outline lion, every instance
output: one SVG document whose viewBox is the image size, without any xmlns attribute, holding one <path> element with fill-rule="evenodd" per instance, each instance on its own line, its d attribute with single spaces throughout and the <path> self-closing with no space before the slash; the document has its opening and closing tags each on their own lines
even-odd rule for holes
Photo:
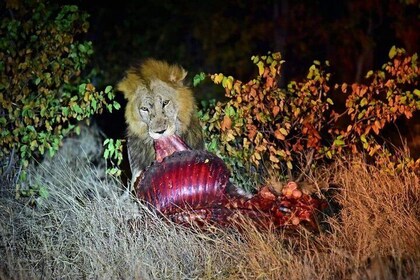
<svg viewBox="0 0 420 280">
<path fill-rule="evenodd" d="M 129 163 L 132 175 L 130 189 L 132 190 L 136 180 L 147 167 L 151 165 L 155 158 L 155 153 L 153 141 L 157 139 L 175 134 L 182 138 L 192 149 L 204 149 L 203 132 L 197 114 L 197 106 L 191 89 L 183 83 L 187 73 L 181 66 L 171 65 L 166 62 L 153 59 L 148 59 L 138 66 L 130 68 L 126 73 L 124 78 L 117 84 L 117 89 L 123 93 L 127 103 L 125 110 L 125 119 L 127 126 L 127 146 Z"/>
</svg>

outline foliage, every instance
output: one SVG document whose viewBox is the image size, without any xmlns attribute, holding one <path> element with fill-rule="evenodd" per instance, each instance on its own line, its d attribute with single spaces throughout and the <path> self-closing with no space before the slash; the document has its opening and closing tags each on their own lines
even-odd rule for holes
<svg viewBox="0 0 420 280">
<path fill-rule="evenodd" d="M 108 160 L 108 159 L 111 160 L 112 167 L 107 169 L 107 174 L 118 176 L 122 175 L 121 174 L 121 169 L 118 167 L 121 165 L 123 158 L 123 149 L 122 140 L 118 139 L 117 138 L 114 142 L 114 139 L 109 138 L 104 141 L 103 145 L 105 146 L 104 154 L 104 158 Z"/>
<path fill-rule="evenodd" d="M 114 101 L 114 94 L 111 86 L 107 86 L 104 91 L 100 91 L 88 80 L 89 75 L 84 74 L 89 58 L 93 53 L 91 42 L 80 40 L 79 36 L 87 32 L 88 27 L 87 14 L 78 10 L 78 6 L 66 5 L 61 7 L 44 1 L 27 0 L 20 3 L 9 1 L 9 15 L 2 18 L 0 32 L 0 123 L 2 128 L 0 135 L 0 159 L 6 159 L 12 154 L 16 154 L 19 163 L 25 167 L 34 159 L 38 159 L 48 152 L 51 156 L 56 153 L 64 136 L 72 132 L 79 132 L 78 122 L 84 120 L 97 113 L 101 113 L 105 108 L 110 111 L 119 108 L 119 104 Z"/>
<path fill-rule="evenodd" d="M 329 63 L 321 64 L 318 60 L 311 66 L 305 79 L 301 81 L 291 81 L 284 90 L 278 86 L 282 63 L 280 52 L 261 56 L 253 56 L 252 61 L 258 68 L 258 76 L 246 83 L 232 77 L 221 74 L 209 75 L 214 84 L 221 84 L 229 101 L 217 103 L 214 107 L 202 112 L 201 117 L 205 124 L 210 150 L 215 150 L 226 157 L 231 158 L 230 162 L 238 162 L 249 174 L 259 170 L 265 174 L 272 169 L 287 172 L 289 178 L 299 180 L 316 164 L 349 153 L 368 153 L 371 157 L 391 157 L 390 152 L 380 145 L 375 138 L 387 123 L 393 122 L 403 115 L 409 119 L 415 110 L 420 110 L 420 96 L 417 88 L 419 71 L 417 55 L 407 56 L 403 50 L 393 47 L 390 52 L 391 62 L 385 64 L 382 71 L 370 71 L 367 76 L 367 84 L 345 84 L 330 86 L 331 74 L 325 70 Z M 345 108 L 344 112 L 336 113 L 332 97 L 335 89 L 341 89 L 346 96 Z M 413 166 L 420 163 L 408 160 Z"/>
<path fill-rule="evenodd" d="M 392 156 L 390 151 L 378 144 L 375 138 L 386 125 L 390 123 L 394 123 L 399 118 L 403 116 L 410 119 L 415 111 L 420 110 L 420 98 L 419 79 L 420 70 L 417 53 L 409 57 L 404 50 L 393 46 L 389 53 L 389 57 L 390 61 L 383 65 L 382 70 L 374 71 L 369 71 L 366 76 L 367 84 L 360 84 L 354 83 L 350 86 L 344 82 L 340 85 L 335 85 L 335 88 L 341 89 L 341 92 L 348 95 L 345 104 L 345 111 L 339 114 L 333 110 L 331 117 L 337 122 L 345 116 L 351 119 L 346 124 L 345 129 L 341 129 L 335 126 L 328 132 L 336 136 L 334 144 L 327 153 L 335 154 L 350 149 L 353 153 L 357 153 L 361 150 L 367 152 L 369 156 L 377 156 L 378 163 L 384 163 L 384 160 Z M 415 162 L 411 159 L 406 158 L 402 161 L 398 162 L 388 162 L 388 168 L 393 169 L 396 163 L 398 169 L 402 169 L 402 164 L 408 164 L 414 167 L 420 163 L 419 161 Z M 362 145 L 362 150 L 359 146 Z"/>
</svg>

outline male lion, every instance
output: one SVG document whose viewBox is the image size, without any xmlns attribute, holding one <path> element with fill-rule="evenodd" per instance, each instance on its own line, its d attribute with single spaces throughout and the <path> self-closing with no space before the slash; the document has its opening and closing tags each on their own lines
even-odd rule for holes
<svg viewBox="0 0 420 280">
<path fill-rule="evenodd" d="M 127 142 L 128 156 L 132 175 L 131 186 L 140 174 L 147 167 L 154 161 L 155 155 L 153 140 L 175 134 L 179 136 L 193 149 L 204 149 L 202 130 L 196 112 L 196 106 L 192 91 L 183 83 L 187 73 L 183 68 L 177 65 L 170 65 L 166 62 L 149 59 L 139 66 L 130 68 L 123 79 L 117 84 L 117 89 L 123 92 L 127 102 L 125 117 L 127 125 Z"/>
</svg>

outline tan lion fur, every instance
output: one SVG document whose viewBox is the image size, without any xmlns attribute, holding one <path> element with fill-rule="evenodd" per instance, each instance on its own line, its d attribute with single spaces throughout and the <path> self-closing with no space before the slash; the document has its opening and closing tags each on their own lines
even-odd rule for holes
<svg viewBox="0 0 420 280">
<path fill-rule="evenodd" d="M 197 109 L 193 93 L 190 88 L 184 85 L 184 79 L 188 73 L 183 68 L 177 65 L 170 65 L 166 62 L 153 59 L 148 59 L 139 66 L 130 68 L 126 73 L 125 77 L 117 84 L 117 89 L 122 92 L 127 100 L 127 105 L 125 111 L 125 118 L 127 125 L 127 145 L 132 176 L 133 183 L 139 174 L 154 161 L 155 154 L 152 135 L 156 135 L 156 131 L 161 129 L 161 127 L 174 127 L 174 133 L 181 137 L 192 149 L 203 149 L 203 143 L 202 129 L 196 114 Z M 168 105 L 158 103 L 165 101 L 170 104 Z M 169 128 L 166 133 L 173 133 L 169 132 Z M 146 111 L 142 110 L 146 107 Z"/>
</svg>

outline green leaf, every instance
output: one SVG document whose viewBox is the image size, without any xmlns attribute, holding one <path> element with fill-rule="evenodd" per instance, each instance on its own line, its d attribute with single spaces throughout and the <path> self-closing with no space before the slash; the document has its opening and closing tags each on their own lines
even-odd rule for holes
<svg viewBox="0 0 420 280">
<path fill-rule="evenodd" d="M 52 157 L 53 157 L 56 152 L 56 149 L 54 147 L 50 147 L 48 151 L 49 151 L 49 156 Z"/>
<path fill-rule="evenodd" d="M 259 61 L 257 64 L 259 71 L 259 75 L 262 76 L 264 72 L 264 65 L 263 61 Z"/>
<path fill-rule="evenodd" d="M 80 44 L 78 47 L 79 51 L 83 53 L 86 53 L 87 49 L 86 48 L 83 44 Z"/>
<path fill-rule="evenodd" d="M 27 150 L 28 146 L 26 145 L 22 145 L 20 148 L 20 152 L 23 153 L 25 153 Z"/>
<path fill-rule="evenodd" d="M 117 101 L 113 101 L 113 107 L 117 110 L 118 110 L 122 107 L 121 106 Z"/>
<path fill-rule="evenodd" d="M 39 196 L 45 199 L 48 198 L 49 194 L 49 193 L 46 187 L 42 186 L 41 186 L 38 191 Z"/>
<path fill-rule="evenodd" d="M 112 87 L 112 86 L 108 85 L 105 89 L 104 93 L 105 92 L 107 95 L 110 91 L 111 93 Z"/>
<path fill-rule="evenodd" d="M 80 135 L 80 126 L 76 126 L 74 130 L 77 135 Z"/>
<path fill-rule="evenodd" d="M 372 70 L 368 71 L 368 73 L 366 74 L 366 78 L 370 78 L 373 74 L 374 73 L 373 70 Z"/>
<path fill-rule="evenodd" d="M 77 104 L 76 104 L 72 106 L 73 111 L 79 114 L 82 114 L 83 112 L 82 108 Z"/>
<path fill-rule="evenodd" d="M 204 72 L 202 72 L 200 73 L 195 75 L 193 79 L 193 86 L 195 87 L 201 83 L 205 78 L 206 77 Z"/>
<path fill-rule="evenodd" d="M 329 150 L 326 152 L 326 156 L 328 159 L 332 159 L 332 154 L 331 150 Z"/>
<path fill-rule="evenodd" d="M 86 84 L 84 83 L 82 84 L 80 84 L 78 88 L 79 93 L 85 93 L 86 89 Z M 77 97 L 76 98 L 77 100 Z"/>
<path fill-rule="evenodd" d="M 230 106 L 230 108 L 229 106 L 226 110 L 226 115 L 230 117 L 235 116 L 236 113 L 234 108 Z"/>
<path fill-rule="evenodd" d="M 217 139 L 213 138 L 208 147 L 209 150 L 214 152 L 215 151 L 216 151 L 218 146 L 217 141 L 218 143 Z"/>
<path fill-rule="evenodd" d="M 94 99 L 91 101 L 91 105 L 94 111 L 98 110 L 97 109 L 97 101 L 98 100 Z"/>
<path fill-rule="evenodd" d="M 284 128 L 280 128 L 279 130 L 282 135 L 287 136 L 288 134 L 287 130 Z"/>
<path fill-rule="evenodd" d="M 292 170 L 293 169 L 293 165 L 292 165 L 291 161 L 287 161 L 287 163 L 286 164 L 288 169 Z"/>
<path fill-rule="evenodd" d="M 333 143 L 333 145 L 338 146 L 342 146 L 346 143 L 342 140 L 340 139 L 335 139 Z"/>
<path fill-rule="evenodd" d="M 329 103 L 331 105 L 333 105 L 334 104 L 331 98 L 327 98 L 326 100 L 328 104 Z"/>
<path fill-rule="evenodd" d="M 106 170 L 107 174 L 116 176 L 120 176 L 121 174 L 121 170 L 115 167 L 114 168 L 108 169 L 107 168 L 107 172 Z"/>
<path fill-rule="evenodd" d="M 69 108 L 67 107 L 63 107 L 61 108 L 62 114 L 63 116 L 67 117 L 69 113 Z"/>
<path fill-rule="evenodd" d="M 390 59 L 394 58 L 397 53 L 397 49 L 395 45 L 393 46 L 392 47 L 389 52 L 389 57 Z"/>
<path fill-rule="evenodd" d="M 44 145 L 40 145 L 39 144 L 38 149 L 41 155 L 43 155 L 45 151 L 45 149 Z"/>
<path fill-rule="evenodd" d="M 31 141 L 30 146 L 30 148 L 32 151 L 36 149 L 35 148 L 39 145 L 38 144 L 36 140 L 32 140 L 34 141 Z"/>
<path fill-rule="evenodd" d="M 104 158 L 107 159 L 109 158 L 109 154 L 110 152 L 107 148 L 104 152 Z"/>
</svg>

